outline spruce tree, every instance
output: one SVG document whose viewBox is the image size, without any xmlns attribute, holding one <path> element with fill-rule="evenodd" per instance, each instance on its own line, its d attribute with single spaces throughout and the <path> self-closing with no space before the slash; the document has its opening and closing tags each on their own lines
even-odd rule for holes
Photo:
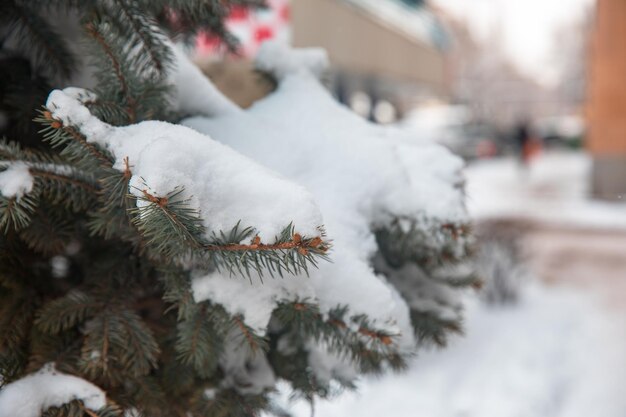
<svg viewBox="0 0 626 417">
<path fill-rule="evenodd" d="M 259 71 L 278 86 L 273 95 L 295 101 L 286 132 L 270 129 L 280 124 L 263 115 L 263 103 L 249 115 L 219 94 L 171 41 L 190 39 L 200 30 L 209 30 L 235 51 L 236 43 L 223 27 L 231 6 L 263 6 L 257 0 L 104 0 L 74 1 L 6 0 L 1 4 L 2 34 L 1 83 L 4 138 L 0 148 L 0 417 L 21 410 L 23 416 L 250 416 L 265 412 L 281 414 L 270 398 L 278 378 L 289 383 L 295 394 L 311 401 L 353 386 L 355 375 L 402 369 L 416 346 L 445 344 L 448 332 L 460 331 L 459 288 L 478 284 L 476 277 L 463 267 L 472 245 L 463 209 L 456 160 L 439 149 L 409 146 L 394 132 L 357 120 L 334 104 L 317 79 L 325 67 L 317 51 L 290 51 L 271 47 L 257 64 Z M 400 150 L 405 154 L 397 177 L 399 193 L 382 202 L 373 193 L 366 213 L 348 212 L 355 199 L 320 198 L 323 188 L 340 190 L 341 177 L 351 170 L 350 151 L 339 147 L 318 158 L 313 140 L 291 150 L 272 140 L 287 133 L 294 142 L 312 133 L 333 141 L 334 135 L 376 136 L 367 142 L 391 158 Z M 409 205 L 410 183 L 430 184 L 447 209 L 422 207 L 428 191 Z M 80 22 L 81 39 L 61 35 L 54 19 L 61 16 Z M 63 87 L 80 72 L 90 74 L 97 81 L 88 90 Z M 315 119 L 303 120 L 307 104 L 319 118 L 328 117 L 347 130 L 325 130 Z M 380 314 L 366 306 L 377 301 L 356 298 L 383 289 L 378 303 L 394 305 Z M 367 169 L 384 180 L 387 160 Z M 326 212 L 329 204 L 345 205 L 345 216 Z M 351 216 L 362 220 L 363 227 L 354 232 Z M 440 167 L 426 163 L 429 159 L 453 163 Z M 366 155 L 374 165 L 381 157 L 374 152 Z M 326 234 L 322 215 L 332 221 Z M 300 86 L 306 94 L 291 96 Z M 413 327 L 406 331 L 402 317 Z"/>
</svg>

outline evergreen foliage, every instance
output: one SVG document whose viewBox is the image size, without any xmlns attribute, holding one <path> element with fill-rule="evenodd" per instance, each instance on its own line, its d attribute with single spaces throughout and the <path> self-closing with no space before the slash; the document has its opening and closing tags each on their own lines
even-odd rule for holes
<svg viewBox="0 0 626 417">
<path fill-rule="evenodd" d="M 310 400 L 335 394 L 336 386 L 315 376 L 308 361 L 310 339 L 323 344 L 329 351 L 354 363 L 359 373 L 379 373 L 389 369 L 403 369 L 407 357 L 396 350 L 395 335 L 378 329 L 366 316 L 353 316 L 345 305 L 323 314 L 311 299 L 280 303 L 273 312 L 267 334 L 263 337 L 215 302 L 194 302 L 191 286 L 192 269 L 223 269 L 246 280 L 266 276 L 284 279 L 327 261 L 330 243 L 321 229 L 318 236 L 301 236 L 287 218 L 282 233 L 271 242 L 261 242 L 253 229 L 238 226 L 207 237 L 199 214 L 183 196 L 182 186 L 161 197 L 151 194 L 147 185 L 140 198 L 128 192 L 132 166 L 128 160 L 123 171 L 113 168 L 114 158 L 107 150 L 87 140 L 79 127 L 55 119 L 49 109 L 41 107 L 52 85 L 63 86 L 83 68 L 73 41 L 61 35 L 50 16 L 71 15 L 80 21 L 83 41 L 98 84 L 80 99 L 97 118 L 118 127 L 149 119 L 176 120 L 179 116 L 168 107 L 167 75 L 173 60 L 167 37 L 191 38 L 198 30 L 208 30 L 222 38 L 230 48 L 236 47 L 224 26 L 224 18 L 233 5 L 263 6 L 259 0 L 101 0 L 79 1 L 5 0 L 0 6 L 2 53 L 0 60 L 0 110 L 7 118 L 0 147 L 0 173 L 18 163 L 25 163 L 34 181 L 32 189 L 19 196 L 0 196 L 0 389 L 53 361 L 59 371 L 79 376 L 105 390 L 108 403 L 102 410 L 89 410 L 78 400 L 42 411 L 45 417 L 146 415 L 153 416 L 252 416 L 263 410 L 281 412 L 269 400 L 270 387 L 256 389 L 247 379 L 263 357 L 277 376 L 291 383 L 296 393 Z M 477 282 L 473 276 L 460 276 L 452 267 L 463 262 L 471 251 L 466 224 L 438 224 L 428 220 L 406 226 L 407 219 L 395 219 L 375 229 L 381 252 L 376 266 L 403 293 L 410 306 L 415 332 L 421 342 L 443 344 L 449 331 L 460 331 L 460 323 L 425 312 L 402 290 L 412 278 L 398 272 L 409 265 L 419 269 L 420 281 L 443 287 L 466 286 Z M 245 366 L 234 375 L 220 358 L 231 351 L 245 350 Z M 340 386 L 352 388 L 352 380 L 335 377 Z M 281 347 L 288 340 L 291 349 Z"/>
</svg>

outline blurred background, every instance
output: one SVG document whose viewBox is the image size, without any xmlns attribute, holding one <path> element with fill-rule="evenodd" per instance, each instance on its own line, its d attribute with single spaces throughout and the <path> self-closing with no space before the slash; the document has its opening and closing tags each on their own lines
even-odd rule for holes
<svg viewBox="0 0 626 417">
<path fill-rule="evenodd" d="M 358 392 L 315 405 L 315 416 L 440 416 L 445 417 L 626 416 L 626 194 L 626 0 L 268 0 L 269 8 L 256 12 L 234 9 L 227 25 L 243 44 L 238 56 L 225 54 L 216 38 L 199 36 L 196 47 L 196 61 L 219 88 L 244 107 L 272 91 L 252 70 L 251 60 L 263 40 L 279 39 L 299 47 L 323 47 L 328 51 L 333 68 L 325 82 L 335 98 L 366 119 L 409 131 L 416 141 L 439 142 L 466 160 L 468 210 L 475 220 L 478 241 L 477 264 L 486 284 L 481 293 L 468 295 L 465 335 L 453 341 L 446 350 L 429 352 L 417 358 L 407 374 L 362 381 Z M 309 404 L 292 403 L 298 415 L 310 415 Z"/>
</svg>

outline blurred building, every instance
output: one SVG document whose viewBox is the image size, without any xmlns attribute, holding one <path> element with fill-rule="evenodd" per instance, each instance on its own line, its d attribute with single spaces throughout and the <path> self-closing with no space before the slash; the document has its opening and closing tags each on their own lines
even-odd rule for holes
<svg viewBox="0 0 626 417">
<path fill-rule="evenodd" d="M 592 188 L 596 196 L 609 199 L 622 199 L 626 194 L 626 0 L 598 0 L 591 52 L 590 69 L 589 98 L 587 111 L 589 136 L 588 147 L 593 156 L 593 169 Z"/>
<path fill-rule="evenodd" d="M 241 106 L 246 107 L 272 90 L 254 75 L 251 61 L 263 40 L 274 39 L 290 43 L 297 47 L 322 47 L 328 51 L 332 67 L 327 81 L 330 88 L 339 100 L 363 116 L 378 122 L 393 122 L 420 101 L 449 98 L 450 84 L 447 76 L 445 56 L 449 42 L 448 32 L 438 18 L 423 0 L 267 0 L 268 8 L 255 11 L 235 6 L 225 25 L 241 42 L 238 56 L 226 54 L 218 38 L 202 33 L 198 38 L 196 48 L 196 61 L 218 88 Z"/>
<path fill-rule="evenodd" d="M 349 105 L 357 112 L 376 120 L 390 118 L 409 109 L 419 100 L 448 97 L 449 91 L 446 75 L 445 53 L 449 38 L 445 28 L 423 1 L 413 0 L 293 0 L 291 6 L 292 42 L 297 47 L 321 46 L 328 51 L 333 67 L 332 81 L 339 100 Z"/>
</svg>

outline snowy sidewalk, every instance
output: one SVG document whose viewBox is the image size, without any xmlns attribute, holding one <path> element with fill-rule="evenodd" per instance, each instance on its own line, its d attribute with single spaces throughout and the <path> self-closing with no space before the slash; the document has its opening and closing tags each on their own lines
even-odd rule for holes
<svg viewBox="0 0 626 417">
<path fill-rule="evenodd" d="M 621 229 L 626 231 L 626 202 L 620 203 L 597 201 L 589 198 L 590 192 L 589 187 L 591 162 L 588 156 L 581 152 L 550 152 L 541 155 L 533 161 L 527 170 L 523 170 L 515 159 L 507 158 L 479 161 L 467 167 L 465 171 L 467 182 L 467 203 L 470 214 L 478 220 L 489 218 L 503 218 L 538 221 L 554 225 L 593 228 Z"/>
<path fill-rule="evenodd" d="M 490 219 L 504 219 L 522 235 L 522 240 L 532 271 L 545 282 L 571 285 L 582 289 L 601 293 L 613 307 L 626 307 L 626 202 L 605 202 L 589 199 L 590 159 L 581 152 L 544 153 L 532 163 L 528 171 L 524 172 L 514 159 L 483 161 L 466 168 L 468 203 L 468 210 L 478 222 Z"/>
<path fill-rule="evenodd" d="M 601 312 L 579 294 L 561 290 L 554 291 L 535 286 L 528 290 L 519 305 L 505 307 L 489 307 L 471 301 L 468 306 L 465 336 L 457 338 L 444 350 L 422 353 L 412 364 L 407 373 L 362 381 L 356 393 L 347 393 L 332 401 L 317 402 L 315 412 L 316 417 L 588 417 L 623 417 L 626 413 L 626 399 L 623 395 L 626 384 L 626 366 L 624 322 Z M 296 416 L 310 416 L 310 410 L 306 404 L 298 402 L 295 406 Z"/>
</svg>

